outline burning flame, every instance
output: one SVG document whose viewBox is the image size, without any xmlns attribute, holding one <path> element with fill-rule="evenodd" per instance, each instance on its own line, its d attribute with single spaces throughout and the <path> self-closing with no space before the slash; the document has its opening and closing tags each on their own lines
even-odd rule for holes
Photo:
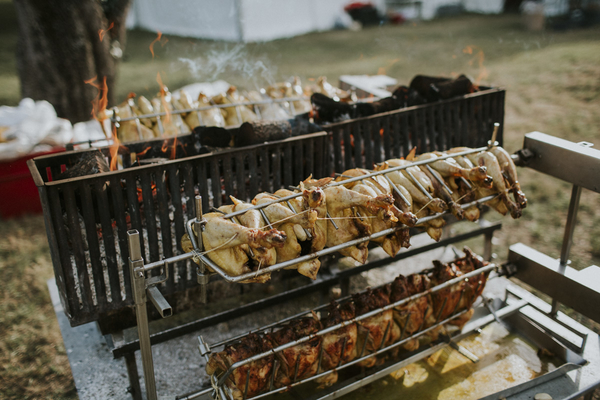
<svg viewBox="0 0 600 400">
<path fill-rule="evenodd" d="M 384 135 L 384 128 L 381 128 L 379 132 L 380 136 L 383 137 Z"/>
<path fill-rule="evenodd" d="M 149 47 L 153 60 L 155 56 L 154 49 L 154 44 L 158 42 L 159 44 L 160 42 L 161 46 L 162 48 L 168 41 L 167 37 L 163 40 L 161 40 L 162 36 L 162 32 L 161 31 L 157 31 L 157 36 L 151 43 Z"/>
<path fill-rule="evenodd" d="M 114 171 L 118 169 L 118 151 L 121 144 L 117 136 L 116 127 L 113 127 L 113 143 L 110 147 L 109 149 L 111 158 L 110 167 L 110 171 Z"/>
<path fill-rule="evenodd" d="M 111 23 L 107 30 L 101 29 L 98 31 L 100 41 L 102 42 L 106 33 L 114 27 L 114 22 L 111 22 Z"/>
<path fill-rule="evenodd" d="M 469 66 L 473 66 L 474 62 L 477 61 L 479 70 L 479 73 L 474 83 L 477 89 L 483 79 L 485 79 L 489 76 L 487 69 L 484 65 L 485 56 L 483 51 L 479 47 L 475 46 L 468 46 L 463 49 L 464 54 L 474 55 L 469 61 Z"/>
<path fill-rule="evenodd" d="M 95 78 L 83 81 L 87 84 L 89 84 L 98 89 L 98 93 L 96 97 L 92 100 L 92 117 L 101 123 L 106 117 L 105 111 L 108 103 L 107 96 L 108 92 L 107 83 L 107 78 L 103 76 L 103 83 L 101 84 L 97 82 L 97 76 L 93 77 Z"/>
</svg>

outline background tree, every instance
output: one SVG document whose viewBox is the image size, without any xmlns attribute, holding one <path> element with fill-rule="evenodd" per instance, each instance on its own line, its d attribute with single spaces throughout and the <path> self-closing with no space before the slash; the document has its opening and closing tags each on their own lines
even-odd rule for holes
<svg viewBox="0 0 600 400">
<path fill-rule="evenodd" d="M 98 89 L 85 82 L 96 78 L 95 82 L 101 85 L 106 78 L 108 105 L 114 104 L 114 87 L 118 62 L 122 55 L 126 36 L 125 20 L 131 4 L 131 0 L 14 0 L 18 20 L 19 38 L 17 46 L 17 64 L 20 80 L 22 97 L 29 97 L 35 100 L 48 100 L 54 107 L 59 117 L 68 119 L 74 123 L 91 119 L 92 106 L 91 101 L 98 95 Z"/>
</svg>

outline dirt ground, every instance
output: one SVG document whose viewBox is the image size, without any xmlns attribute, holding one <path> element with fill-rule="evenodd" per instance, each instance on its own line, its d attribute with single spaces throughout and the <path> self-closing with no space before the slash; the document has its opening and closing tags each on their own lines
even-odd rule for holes
<svg viewBox="0 0 600 400">
<path fill-rule="evenodd" d="M 166 36 L 168 40 L 163 46 L 155 46 L 157 57 L 153 60 L 148 47 L 155 37 L 155 33 L 130 31 L 117 89 L 117 99 L 124 99 L 128 92 L 153 95 L 159 89 L 155 79 L 158 71 L 171 89 L 196 81 L 224 79 L 241 87 L 252 88 L 298 75 L 306 82 L 324 74 L 334 83 L 341 74 L 388 74 L 406 85 L 415 74 L 454 75 L 465 73 L 483 83 L 507 89 L 504 147 L 511 153 L 520 148 L 525 133 L 536 130 L 577 142 L 590 141 L 599 146 L 600 106 L 600 27 L 566 31 L 525 32 L 520 16 L 481 16 L 467 15 L 424 23 L 377 27 L 357 32 L 335 31 L 258 44 L 241 45 Z M 53 274 L 42 216 L 32 216 L 8 221 L 0 221 L 0 271 L 2 276 L 0 310 L 0 397 L 10 399 L 76 399 L 68 361 L 45 283 Z M 570 185 L 532 171 L 521 169 L 519 179 L 530 202 L 521 219 L 516 221 L 503 217 L 503 230 L 496 234 L 494 250 L 500 260 L 505 259 L 509 245 L 520 241 L 558 258 L 571 189 Z M 584 189 L 571 257 L 575 269 L 600 263 L 600 196 Z M 14 55 L 17 37 L 12 3 L 0 0 L 0 104 L 15 105 L 19 100 L 19 86 Z"/>
</svg>

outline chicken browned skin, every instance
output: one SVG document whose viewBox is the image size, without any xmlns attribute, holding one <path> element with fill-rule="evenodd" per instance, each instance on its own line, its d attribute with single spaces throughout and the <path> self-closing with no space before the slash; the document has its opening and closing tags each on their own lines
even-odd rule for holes
<svg viewBox="0 0 600 400">
<path fill-rule="evenodd" d="M 462 296 L 465 285 L 465 281 L 461 281 L 451 286 L 435 292 L 431 294 L 435 317 L 438 322 L 451 316 L 456 311 Z M 431 281 L 434 287 L 448 281 L 464 274 L 457 268 L 436 260 L 434 262 L 434 269 Z"/>
<path fill-rule="evenodd" d="M 425 327 L 427 322 L 433 313 L 429 295 L 426 295 L 394 308 L 394 319 L 403 333 L 402 338 L 409 337 Z M 426 290 L 427 282 L 427 277 L 420 274 L 413 274 L 407 278 L 401 275 L 396 278 L 390 285 L 390 302 L 393 303 L 422 292 Z M 406 350 L 413 351 L 417 349 L 419 345 L 419 339 L 413 339 L 406 342 L 403 346 Z"/>
<path fill-rule="evenodd" d="M 333 369 L 344 363 L 351 361 L 356 357 L 357 326 L 354 322 L 323 336 L 322 343 L 321 367 L 319 372 Z M 346 302 L 342 304 L 332 302 L 328 308 L 328 315 L 323 322 L 323 328 L 327 328 L 349 320 L 355 317 L 355 308 L 353 302 Z M 338 377 L 337 370 L 316 380 L 323 387 L 330 386 L 336 382 Z"/>
<path fill-rule="evenodd" d="M 275 387 L 287 386 L 295 381 L 315 375 L 318 365 L 318 358 L 322 339 L 320 335 L 315 337 L 305 342 L 281 351 L 276 354 L 281 364 L 275 380 Z M 286 326 L 279 330 L 267 335 L 272 344 L 274 348 L 294 341 L 318 332 L 321 328 L 321 324 L 315 314 L 313 317 L 303 318 L 291 321 Z"/>
<path fill-rule="evenodd" d="M 386 310 L 372 317 L 359 321 L 358 336 L 357 344 L 356 348 L 358 357 L 374 352 L 385 346 L 396 342 L 400 336 L 400 330 L 393 320 L 393 314 L 392 310 Z M 367 291 L 354 295 L 353 299 L 356 309 L 356 315 L 360 316 L 370 311 L 384 307 L 390 304 L 388 289 L 387 287 L 381 287 L 373 290 L 369 289 Z M 377 357 L 370 357 L 357 364 L 364 367 L 370 367 L 375 365 L 377 361 Z"/>
<path fill-rule="evenodd" d="M 489 151 L 495 155 L 504 174 L 509 184 L 509 189 L 513 194 L 516 202 L 521 208 L 525 208 L 527 204 L 527 200 L 520 187 L 517 176 L 516 167 L 511 157 L 506 150 L 501 147 L 494 147 Z"/>
<path fill-rule="evenodd" d="M 269 355 L 265 357 L 240 367 L 234 369 L 227 379 L 226 384 L 231 390 L 234 400 L 240 400 L 243 398 L 247 380 L 248 380 L 248 388 L 246 394 L 246 398 L 250 398 L 267 390 L 270 377 L 273 372 L 274 356 Z M 220 352 L 211 354 L 210 358 L 206 366 L 206 371 L 208 375 L 215 375 L 219 376 L 230 368 L 235 363 L 265 352 L 272 350 L 273 346 L 267 338 L 253 333 L 241 338 L 239 342 L 225 346 L 224 350 Z"/>
</svg>

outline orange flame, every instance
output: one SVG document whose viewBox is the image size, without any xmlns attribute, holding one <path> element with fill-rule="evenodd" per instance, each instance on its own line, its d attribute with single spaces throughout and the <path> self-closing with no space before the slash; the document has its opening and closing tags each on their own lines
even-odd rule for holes
<svg viewBox="0 0 600 400">
<path fill-rule="evenodd" d="M 92 112 L 91 114 L 93 118 L 100 122 L 106 118 L 105 111 L 108 103 L 107 96 L 108 92 L 107 81 L 106 75 L 103 79 L 103 83 L 99 84 L 97 81 L 97 76 L 93 77 L 95 78 L 83 81 L 87 84 L 89 84 L 98 89 L 98 93 L 96 97 L 92 100 Z"/>
<path fill-rule="evenodd" d="M 111 171 L 114 171 L 118 169 L 118 151 L 121 144 L 117 136 L 116 127 L 113 127 L 113 143 L 110 147 L 109 149 L 111 157 L 110 168 Z"/>
<path fill-rule="evenodd" d="M 151 151 L 151 146 L 149 146 L 142 151 L 137 153 L 137 157 L 139 157 L 144 156 L 150 149 Z"/>
<path fill-rule="evenodd" d="M 161 40 L 162 36 L 162 32 L 161 31 L 157 31 L 157 36 L 151 43 L 149 47 L 153 60 L 155 56 L 154 49 L 154 47 L 153 49 L 155 43 L 160 43 L 162 48 L 168 41 L 167 37 L 163 39 L 165 40 Z"/>
<path fill-rule="evenodd" d="M 474 83 L 476 90 L 480 84 L 482 80 L 487 78 L 489 74 L 486 67 L 484 65 L 485 56 L 483 51 L 479 47 L 475 46 L 468 46 L 463 49 L 464 54 L 474 55 L 468 62 L 469 66 L 473 66 L 474 62 L 477 61 L 479 72 L 477 77 Z"/>
<path fill-rule="evenodd" d="M 381 128 L 379 132 L 380 136 L 383 137 L 384 135 L 384 128 Z"/>
<path fill-rule="evenodd" d="M 172 160 L 174 160 L 176 158 L 177 140 L 177 136 L 174 136 L 170 158 Z"/>
<path fill-rule="evenodd" d="M 98 31 L 100 41 L 102 42 L 106 33 L 114 27 L 114 22 L 111 22 L 111 23 L 107 30 L 101 29 Z"/>
<path fill-rule="evenodd" d="M 164 140 L 164 141 L 161 147 L 161 151 L 164 153 L 166 153 L 167 152 L 169 147 L 168 142 L 168 140 Z"/>
</svg>

